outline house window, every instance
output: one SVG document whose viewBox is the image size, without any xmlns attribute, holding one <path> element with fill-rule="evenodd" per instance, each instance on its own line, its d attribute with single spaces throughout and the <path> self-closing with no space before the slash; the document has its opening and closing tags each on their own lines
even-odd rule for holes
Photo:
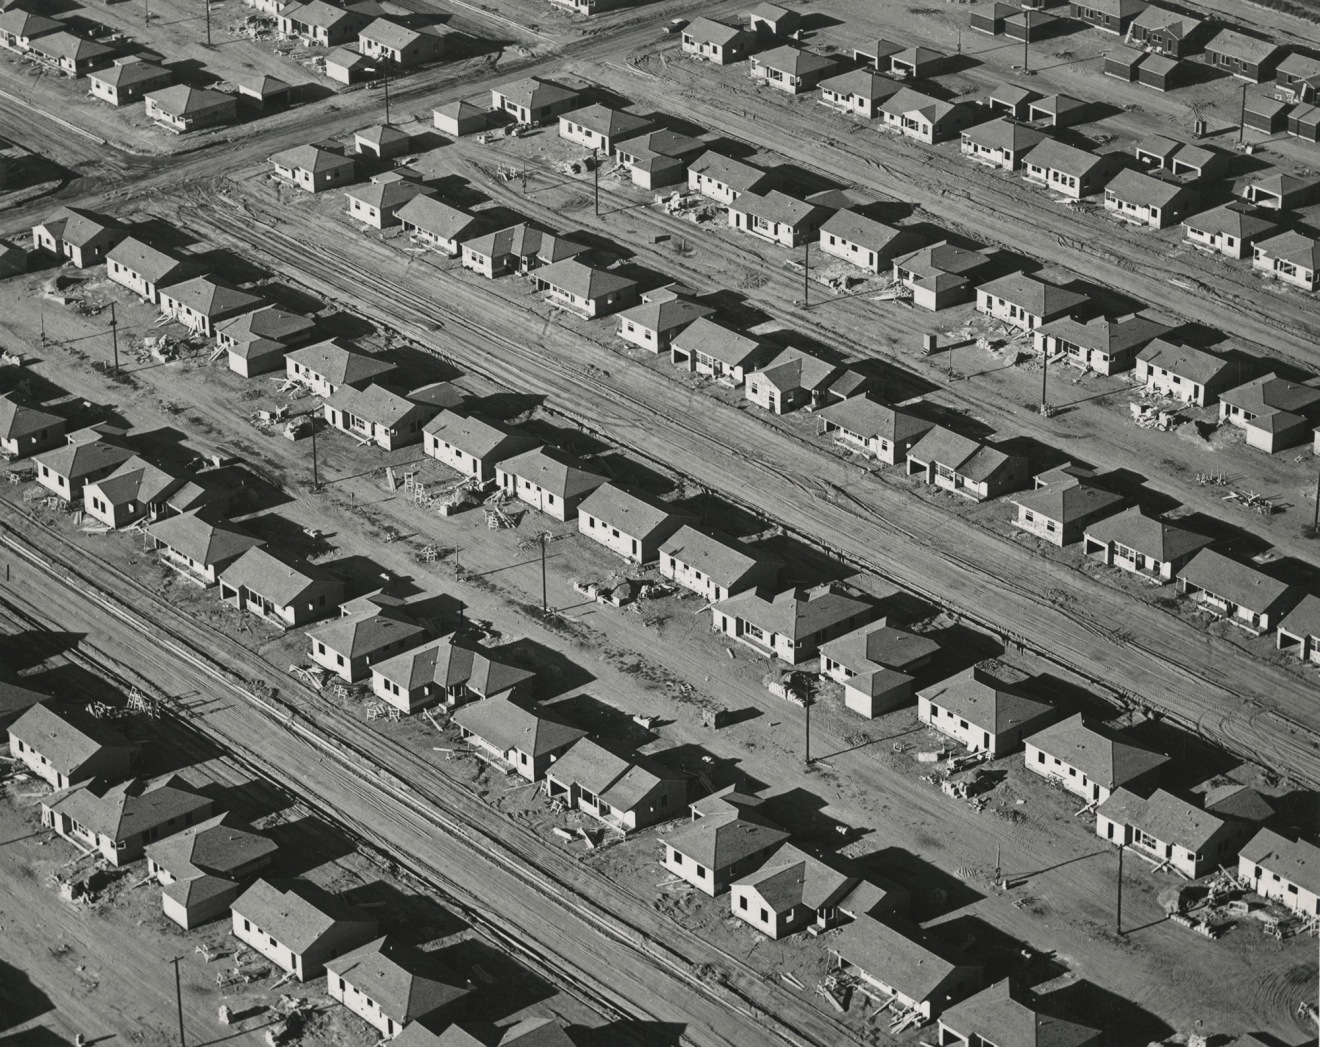
<svg viewBox="0 0 1320 1047">
<path fill-rule="evenodd" d="M 740 896 L 739 901 L 739 908 L 744 911 L 748 910 L 748 901 L 746 896 Z"/>
</svg>

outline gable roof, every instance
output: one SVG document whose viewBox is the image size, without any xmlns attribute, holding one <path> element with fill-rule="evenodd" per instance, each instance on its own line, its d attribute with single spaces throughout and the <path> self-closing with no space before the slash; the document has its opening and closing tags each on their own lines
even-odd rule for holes
<svg viewBox="0 0 1320 1047">
<path fill-rule="evenodd" d="M 631 161 L 649 169 L 653 165 L 649 162 L 660 157 L 678 159 L 684 159 L 700 151 L 705 151 L 706 144 L 703 140 L 686 135 L 668 128 L 660 128 L 632 136 L 621 142 L 616 148 L 616 152 L 627 156 Z"/>
<path fill-rule="evenodd" d="M 315 174 L 355 165 L 354 159 L 341 153 L 315 145 L 308 144 L 290 148 L 271 155 L 269 161 L 278 165 L 295 171 L 302 170 Z"/>
<path fill-rule="evenodd" d="M 1135 744 L 1114 728 L 1085 720 L 1081 714 L 1076 714 L 1025 739 L 1027 743 L 1084 773 L 1091 781 L 1111 790 L 1169 762 L 1169 757 Z"/>
<path fill-rule="evenodd" d="M 767 562 L 754 555 L 741 543 L 722 535 L 704 531 L 690 525 L 685 525 L 660 544 L 660 555 L 672 557 L 688 566 L 699 570 L 719 586 L 729 588 L 758 566 Z"/>
<path fill-rule="evenodd" d="M 425 432 L 479 460 L 484 460 L 494 454 L 503 453 L 507 458 L 530 448 L 536 444 L 535 438 L 528 434 L 482 416 L 451 409 L 442 411 L 423 428 Z"/>
<path fill-rule="evenodd" d="M 397 641 L 409 641 L 424 634 L 424 629 L 412 619 L 410 614 L 400 607 L 373 605 L 360 610 L 355 610 L 306 633 L 310 641 L 322 643 L 329 650 L 350 659 L 367 655 Z"/>
<path fill-rule="evenodd" d="M 745 192 L 764 184 L 771 176 L 759 166 L 731 157 L 714 150 L 708 150 L 690 164 L 688 170 L 705 176 L 738 192 Z"/>
<path fill-rule="evenodd" d="M 89 79 L 117 88 L 122 88 L 164 77 L 169 78 L 173 74 L 163 67 L 147 60 L 137 59 L 128 61 L 118 61 L 113 65 L 105 69 L 89 73 Z"/>
<path fill-rule="evenodd" d="M 239 346 L 265 340 L 283 345 L 315 329 L 316 323 L 310 318 L 273 305 L 268 305 L 220 322 L 216 326 L 217 334 L 233 341 Z"/>
<path fill-rule="evenodd" d="M 443 240 L 455 239 L 480 224 L 480 219 L 459 208 L 446 203 L 430 195 L 416 195 L 397 211 L 397 216 L 403 223 L 414 226 Z"/>
<path fill-rule="evenodd" d="M 43 701 L 31 706 L 9 728 L 10 734 L 20 739 L 48 760 L 57 773 L 68 776 L 75 772 L 94 756 L 105 749 L 131 750 L 135 747 L 117 730 L 94 717 L 82 707 Z"/>
<path fill-rule="evenodd" d="M 117 220 L 86 209 L 65 206 L 60 208 L 40 223 L 39 227 L 44 228 L 55 238 L 77 247 L 84 246 L 93 240 L 108 233 L 119 233 L 123 229 Z"/>
<path fill-rule="evenodd" d="M 942 426 L 936 425 L 913 446 L 909 449 L 908 457 L 919 462 L 937 463 L 952 469 L 956 469 L 971 458 L 981 446 L 978 442 L 955 432 Z"/>
<path fill-rule="evenodd" d="M 32 50 L 47 57 L 75 62 L 84 61 L 113 53 L 113 49 L 91 40 L 61 30 L 32 38 L 29 45 Z"/>
<path fill-rule="evenodd" d="M 904 671 L 915 664 L 931 657 L 940 650 L 939 644 L 925 636 L 889 626 L 882 621 L 878 623 L 871 623 L 820 645 L 821 655 L 845 666 L 856 673 L 863 672 L 869 665 L 880 666 L 897 671 Z"/>
<path fill-rule="evenodd" d="M 347 384 L 342 385 L 324 402 L 326 407 L 340 410 L 392 430 L 411 414 L 430 410 L 388 387 L 373 383 L 361 390 Z"/>
<path fill-rule="evenodd" d="M 989 1042 L 1007 1047 L 1084 1047 L 1099 1040 L 1100 1032 L 1084 1025 L 1042 1013 L 1012 998 L 1009 979 L 1004 979 L 944 1011 L 940 1018 L 940 1024 L 965 1036 L 974 1034 Z"/>
<path fill-rule="evenodd" d="M 858 884 L 860 877 L 852 872 L 846 872 L 802 850 L 789 842 L 781 848 L 759 869 L 735 882 L 735 886 L 753 887 L 759 896 L 776 914 L 784 914 L 801 905 L 813 910 L 836 904 Z"/>
<path fill-rule="evenodd" d="M 1278 235 L 1257 243 L 1256 247 L 1264 256 L 1275 258 L 1292 263 L 1313 272 L 1320 270 L 1320 241 L 1294 230 L 1288 230 Z"/>
<path fill-rule="evenodd" d="M 907 412 L 875 402 L 864 395 L 850 397 L 817 411 L 815 416 L 864 439 L 869 439 L 877 437 L 900 443 L 917 437 L 931 429 L 934 424 Z"/>
<path fill-rule="evenodd" d="M 373 665 L 374 672 L 410 691 L 428 684 L 437 684 L 447 689 L 463 684 L 483 698 L 504 693 L 521 683 L 535 678 L 533 672 L 496 659 L 476 648 L 449 638 L 439 638 Z"/>
<path fill-rule="evenodd" d="M 1240 856 L 1281 876 L 1315 894 L 1320 894 L 1320 848 L 1306 841 L 1292 841 L 1269 829 L 1262 829 L 1240 850 Z"/>
<path fill-rule="evenodd" d="M 342 582 L 328 571 L 290 554 L 270 550 L 262 546 L 255 546 L 246 550 L 220 574 L 219 579 L 235 589 L 246 588 L 284 607 L 294 604 L 310 588 L 321 585 L 330 585 L 342 588 Z"/>
<path fill-rule="evenodd" d="M 593 517 L 631 537 L 642 540 L 674 521 L 677 516 L 666 504 L 611 483 L 604 483 L 596 488 L 581 504 L 579 512 Z"/>
<path fill-rule="evenodd" d="M 162 293 L 166 297 L 207 317 L 213 317 L 223 313 L 231 313 L 237 310 L 252 312 L 266 303 L 260 297 L 244 292 L 213 276 L 203 275 L 173 284 Z"/>
<path fill-rule="evenodd" d="M 790 346 L 783 349 L 761 368 L 753 373 L 770 384 L 781 393 L 799 389 L 811 391 L 826 387 L 842 368 L 821 358 Z"/>
<path fill-rule="evenodd" d="M 680 297 L 661 301 L 644 302 L 618 313 L 620 320 L 630 321 L 646 330 L 662 333 L 682 327 L 716 311 L 712 308 Z"/>
<path fill-rule="evenodd" d="M 1279 630 L 1298 636 L 1307 637 L 1320 636 L 1320 597 L 1308 594 L 1279 622 Z"/>
<path fill-rule="evenodd" d="M 333 385 L 354 384 L 385 375 L 395 369 L 393 364 L 379 358 L 362 352 L 342 339 L 336 337 L 294 350 L 285 359 L 307 368 Z"/>
<path fill-rule="evenodd" d="M 534 759 L 565 747 L 586 736 L 587 732 L 530 711 L 504 697 L 493 697 L 461 707 L 452 717 L 452 721 L 462 728 L 504 752 L 518 750 Z"/>
<path fill-rule="evenodd" d="M 1101 316 L 1082 323 L 1070 317 L 1063 317 L 1037 328 L 1038 333 L 1056 337 L 1085 348 L 1100 350 L 1111 355 L 1148 343 L 1172 330 L 1168 325 L 1145 316 L 1135 315 L 1117 321 Z"/>
<path fill-rule="evenodd" d="M 1181 559 L 1210 544 L 1212 539 L 1163 520 L 1147 516 L 1137 505 L 1120 513 L 1088 525 L 1086 529 L 1086 536 L 1103 542 L 1120 544 L 1164 563 Z"/>
<path fill-rule="evenodd" d="M 1261 418 L 1277 413 L 1304 415 L 1314 411 L 1320 403 L 1320 390 L 1312 386 L 1283 379 L 1271 372 L 1219 394 L 1221 401 L 1257 416 L 1251 424 L 1256 424 Z"/>
<path fill-rule="evenodd" d="M 1074 521 L 1108 509 L 1115 509 L 1125 501 L 1124 496 L 1072 478 L 1066 482 L 1057 482 L 1027 493 L 1012 496 L 1011 500 L 1017 505 L 1065 526 Z"/>
<path fill-rule="evenodd" d="M 765 351 L 764 344 L 753 338 L 725 327 L 706 317 L 700 317 L 674 337 L 672 346 L 693 353 L 700 352 L 727 366 L 734 367 L 742 366 Z"/>
<path fill-rule="evenodd" d="M 1023 272 L 1017 272 L 980 285 L 976 290 L 1019 305 L 1031 315 L 1045 317 L 1075 309 L 1089 302 L 1088 296 L 1066 289 Z"/>
<path fill-rule="evenodd" d="M 918 695 L 980 728 L 996 735 L 1054 713 L 1054 707 L 1048 703 L 1028 696 L 1017 687 L 1011 686 L 969 670 L 926 690 Z"/>
<path fill-rule="evenodd" d="M 1279 45 L 1271 40 L 1254 37 L 1227 27 L 1218 30 L 1204 46 L 1204 51 L 1220 53 L 1259 65 L 1280 51 Z"/>
<path fill-rule="evenodd" d="M 112 468 L 134 457 L 133 452 L 127 448 L 101 439 L 95 439 L 70 443 L 35 456 L 32 461 L 44 466 L 53 474 L 77 481 L 99 470 Z"/>
<path fill-rule="evenodd" d="M 690 36 L 698 43 L 707 43 L 725 46 L 735 41 L 739 36 L 746 35 L 746 31 L 740 27 L 726 24 L 706 17 L 701 16 L 692 20 L 683 30 L 684 35 Z"/>
<path fill-rule="evenodd" d="M 811 637 L 832 626 L 873 609 L 871 604 L 841 592 L 830 584 L 812 589 L 790 588 L 766 599 L 754 590 L 739 594 L 713 605 L 716 612 L 749 621 L 763 629 L 795 642 Z"/>
<path fill-rule="evenodd" d="M 828 90 L 840 95 L 863 98 L 873 102 L 881 101 L 890 97 L 902 90 L 901 85 L 892 79 L 882 75 L 870 68 L 849 70 L 839 75 L 823 79 L 819 85 L 822 90 Z"/>
<path fill-rule="evenodd" d="M 224 877 L 278 851 L 278 845 L 229 813 L 225 812 L 147 846 L 145 855 L 179 881 L 207 874 Z"/>
<path fill-rule="evenodd" d="M 559 117 L 560 121 L 582 126 L 589 131 L 611 138 L 623 138 L 652 127 L 652 121 L 636 114 L 597 103 L 591 105 L 563 114 Z"/>
<path fill-rule="evenodd" d="M 184 486 L 189 481 L 166 471 L 134 454 L 108 476 L 86 485 L 86 490 L 99 492 L 113 507 L 135 501 L 148 504 L 161 501 Z"/>
<path fill-rule="evenodd" d="M 1101 163 L 1103 158 L 1092 153 L 1066 144 L 1056 139 L 1047 137 L 1035 146 L 1027 163 L 1031 166 L 1039 167 L 1048 170 L 1058 170 L 1075 177 L 1081 177 Z"/>
<path fill-rule="evenodd" d="M 522 223 L 475 238 L 463 244 L 465 249 L 494 259 L 510 255 L 523 259 L 535 256 L 547 265 L 586 252 L 588 248 L 567 238 L 549 234 L 526 223 Z"/>
<path fill-rule="evenodd" d="M 1106 194 L 1113 194 L 1117 200 L 1145 205 L 1166 206 L 1174 199 L 1188 192 L 1187 187 L 1180 183 L 1172 182 L 1148 173 L 1125 168 L 1108 182 L 1105 188 Z"/>
<path fill-rule="evenodd" d="M 909 998 L 918 1001 L 926 1001 L 959 966 L 947 958 L 947 949 L 920 928 L 911 928 L 910 936 L 865 914 L 841 928 L 830 948 L 850 964 L 884 981 Z"/>
<path fill-rule="evenodd" d="M 44 429 L 64 425 L 64 419 L 60 416 L 44 410 L 22 393 L 16 392 L 0 394 L 0 438 L 14 440 L 37 433 Z"/>
<path fill-rule="evenodd" d="M 1148 31 L 1158 30 L 1166 32 L 1176 39 L 1184 38 L 1203 24 L 1202 20 L 1150 4 L 1135 17 L 1131 28 L 1142 28 Z"/>
<path fill-rule="evenodd" d="M 904 231 L 870 218 L 850 209 L 840 209 L 829 217 L 821 226 L 821 233 L 838 237 L 851 244 L 855 244 L 878 252 L 882 251 L 895 240 L 902 236 Z"/>
<path fill-rule="evenodd" d="M 640 755 L 624 758 L 606 749 L 590 739 L 585 737 L 574 742 L 546 773 L 558 781 L 583 787 L 616 809 L 630 811 L 662 783 L 680 781 L 681 777 L 655 761 Z"/>
<path fill-rule="evenodd" d="M 377 18 L 359 32 L 359 39 L 366 39 L 396 50 L 401 50 L 408 47 L 425 35 L 441 39 L 451 34 L 451 30 L 435 25 L 426 25 L 415 28 L 401 24 L 386 18 Z"/>
<path fill-rule="evenodd" d="M 1016 155 L 1034 147 L 1047 137 L 1044 132 L 1029 125 L 1005 118 L 1001 118 L 974 126 L 962 131 L 963 139 L 986 149 L 1012 152 Z"/>
<path fill-rule="evenodd" d="M 1223 828 L 1225 820 L 1211 812 L 1198 807 L 1162 789 L 1157 789 L 1147 799 L 1120 787 L 1097 809 L 1097 813 L 1116 823 L 1137 828 L 1151 835 L 1161 842 L 1181 846 L 1195 854 Z"/>
<path fill-rule="evenodd" d="M 580 93 L 552 81 L 533 76 L 503 84 L 493 89 L 493 93 L 498 94 L 507 100 L 530 110 L 534 110 L 577 99 Z"/>
<path fill-rule="evenodd" d="M 232 904 L 233 912 L 246 919 L 296 955 L 302 955 L 338 924 L 345 923 L 375 926 L 375 920 L 351 904 L 304 880 L 298 880 L 279 886 L 264 879 L 259 879 Z"/>
<path fill-rule="evenodd" d="M 714 871 L 725 869 L 751 856 L 768 850 L 786 841 L 789 835 L 754 808 L 723 807 L 674 829 L 662 837 L 663 842 L 693 861 Z"/>
<path fill-rule="evenodd" d="M 157 521 L 148 528 L 148 532 L 156 542 L 187 558 L 206 566 L 224 563 L 234 559 L 253 547 L 265 543 L 229 522 L 222 524 L 205 519 L 195 510 Z"/>
<path fill-rule="evenodd" d="M 64 22 L 18 8 L 13 8 L 0 14 L 0 30 L 22 38 L 30 38 L 62 30 L 66 27 Z"/>
<path fill-rule="evenodd" d="M 606 477 L 587 467 L 574 456 L 551 446 L 541 446 L 500 462 L 497 468 L 512 476 L 527 480 L 567 501 L 590 492 L 606 482 Z"/>
<path fill-rule="evenodd" d="M 834 68 L 836 64 L 832 59 L 786 44 L 752 56 L 752 62 L 797 77 L 809 75 Z"/>
<path fill-rule="evenodd" d="M 326 969 L 349 984 L 375 1003 L 381 1012 L 402 1026 L 446 1007 L 469 994 L 469 990 L 458 983 L 454 974 L 436 957 L 387 935 L 325 963 Z"/>
<path fill-rule="evenodd" d="M 535 272 L 535 279 L 563 292 L 591 301 L 635 288 L 635 281 L 584 263 L 575 258 L 567 258 L 561 261 L 542 267 Z"/>
<path fill-rule="evenodd" d="M 412 200 L 425 196 L 432 191 L 423 186 L 404 177 L 386 181 L 374 181 L 346 190 L 344 195 L 350 200 L 354 200 L 383 212 L 396 211 Z"/>
<path fill-rule="evenodd" d="M 71 818 L 81 826 L 116 842 L 124 840 L 211 806 L 212 801 L 188 788 L 180 777 L 172 775 L 150 784 L 134 779 L 107 787 L 96 779 L 56 794 L 43 805 Z"/>
<path fill-rule="evenodd" d="M 1198 384 L 1206 385 L 1231 366 L 1228 361 L 1212 353 L 1189 346 L 1176 344 L 1157 337 L 1138 353 L 1138 359 L 1151 366 L 1161 368 Z"/>
<path fill-rule="evenodd" d="M 1202 548 L 1179 573 L 1179 578 L 1186 583 L 1254 611 L 1264 611 L 1286 595 L 1291 588 L 1288 584 L 1274 579 L 1247 565 L 1231 559 L 1209 548 Z"/>
<path fill-rule="evenodd" d="M 171 275 L 181 275 L 189 269 L 187 263 L 134 237 L 128 237 L 108 251 L 106 257 L 108 262 L 113 262 L 128 269 L 150 283 L 161 284 Z"/>
<path fill-rule="evenodd" d="M 215 108 L 236 105 L 236 101 L 233 95 L 182 84 L 177 84 L 147 94 L 146 98 L 153 102 L 157 107 L 174 116 L 189 116 Z"/>
</svg>

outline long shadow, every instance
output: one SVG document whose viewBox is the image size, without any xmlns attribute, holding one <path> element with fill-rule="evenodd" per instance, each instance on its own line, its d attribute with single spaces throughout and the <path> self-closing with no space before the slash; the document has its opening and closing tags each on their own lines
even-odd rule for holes
<svg viewBox="0 0 1320 1047">
<path fill-rule="evenodd" d="M 891 742 L 895 740 L 924 730 L 924 725 L 918 725 L 907 730 L 881 737 L 871 738 L 852 746 L 840 749 L 830 753 L 818 755 L 813 754 L 813 759 L 819 761 L 827 760 L 837 756 L 855 752 L 885 742 Z"/>
<path fill-rule="evenodd" d="M 687 1027 L 685 1023 L 621 1019 L 596 1028 L 580 1025 L 570 1025 L 564 1030 L 575 1047 L 680 1047 Z"/>
<path fill-rule="evenodd" d="M 54 1009 L 54 1004 L 41 989 L 36 986 L 24 971 L 0 960 L 0 1030 L 9 1029 L 28 1022 Z"/>
<path fill-rule="evenodd" d="M 1061 861 L 1050 866 L 1027 872 L 1004 872 L 1005 879 L 1021 879 L 1035 877 L 1084 860 L 1109 853 L 1109 848 L 1101 848 L 1101 849 Z"/>
<path fill-rule="evenodd" d="M 563 654 L 531 638 L 524 637 L 487 649 L 490 656 L 535 672 L 536 676 L 534 688 L 535 694 L 542 700 L 554 699 L 570 691 L 585 687 L 594 682 L 596 677 L 584 667 Z"/>
</svg>

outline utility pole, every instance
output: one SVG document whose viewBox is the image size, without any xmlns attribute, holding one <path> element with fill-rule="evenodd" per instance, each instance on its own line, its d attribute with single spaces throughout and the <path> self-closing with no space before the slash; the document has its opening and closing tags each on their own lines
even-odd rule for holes
<svg viewBox="0 0 1320 1047">
<path fill-rule="evenodd" d="M 390 107 L 388 77 L 388 59 L 382 61 L 383 86 L 384 90 L 385 110 L 385 124 L 390 125 Z"/>
<path fill-rule="evenodd" d="M 1318 473 L 1316 487 L 1316 503 L 1313 524 L 1313 537 L 1320 537 L 1320 473 Z"/>
<path fill-rule="evenodd" d="M 542 531 L 540 535 L 541 571 L 543 606 L 543 615 L 548 615 L 548 600 L 547 585 L 546 562 L 546 544 L 548 532 Z"/>
<path fill-rule="evenodd" d="M 805 715 L 804 720 L 804 756 L 805 762 L 808 767 L 812 764 L 811 750 L 810 743 L 811 707 L 813 703 L 810 695 L 808 694 L 805 701 L 804 710 Z"/>
<path fill-rule="evenodd" d="M 598 148 L 593 146 L 594 199 L 595 216 L 599 217 L 600 213 L 599 206 L 599 169 Z"/>
<path fill-rule="evenodd" d="M 522 171 L 521 178 L 523 195 L 526 195 L 527 191 L 527 177 L 526 162 L 524 158 L 522 165 Z"/>
<path fill-rule="evenodd" d="M 111 301 L 110 306 L 111 313 L 110 322 L 114 360 L 114 373 L 118 376 L 120 371 L 117 336 L 117 322 L 115 312 L 115 303 Z M 44 340 L 44 330 L 43 332 L 43 342 Z"/>
<path fill-rule="evenodd" d="M 181 983 L 179 965 L 182 958 L 177 956 L 172 961 L 175 970 L 176 992 L 176 999 L 179 1033 L 179 1047 L 186 1047 L 181 994 Z"/>
<path fill-rule="evenodd" d="M 203 0 L 206 17 L 206 47 L 212 48 L 210 9 L 210 0 Z"/>
<path fill-rule="evenodd" d="M 995 881 L 996 885 L 1000 885 L 1002 881 L 1001 854 L 1001 845 L 997 843 L 996 848 L 996 856 Z"/>
<path fill-rule="evenodd" d="M 459 548 L 456 546 L 454 550 L 454 576 L 456 580 L 458 579 L 460 570 L 459 557 Z"/>
<path fill-rule="evenodd" d="M 1047 395 L 1048 361 L 1048 346 L 1046 342 L 1042 342 L 1042 377 L 1041 400 L 1041 413 L 1046 415 L 1048 402 Z"/>
<path fill-rule="evenodd" d="M 1024 73 L 1030 73 L 1029 56 L 1029 38 L 1030 32 L 1029 23 L 1024 27 L 1023 52 L 1023 65 Z"/>
<path fill-rule="evenodd" d="M 809 257 L 810 240 L 808 239 L 804 244 L 804 258 L 803 262 L 804 272 L 804 308 L 809 308 L 810 303 L 809 298 L 809 270 L 810 266 Z"/>
<path fill-rule="evenodd" d="M 315 410 L 307 412 L 311 422 L 311 428 L 313 468 L 313 491 L 319 491 L 321 487 L 319 476 L 319 466 L 317 448 L 317 415 Z"/>
<path fill-rule="evenodd" d="M 1116 934 L 1122 937 L 1122 898 L 1123 876 L 1123 859 L 1125 846 L 1121 842 L 1119 847 L 1118 862 L 1117 891 L 1116 918 Z"/>
<path fill-rule="evenodd" d="M 1240 147 L 1244 144 L 1245 126 L 1245 107 L 1247 95 L 1247 89 L 1248 85 L 1245 81 L 1242 86 L 1241 93 L 1239 131 L 1239 136 L 1238 143 Z"/>
<path fill-rule="evenodd" d="M 149 25 L 151 20 L 150 5 L 150 0 L 144 0 L 144 25 Z"/>
</svg>

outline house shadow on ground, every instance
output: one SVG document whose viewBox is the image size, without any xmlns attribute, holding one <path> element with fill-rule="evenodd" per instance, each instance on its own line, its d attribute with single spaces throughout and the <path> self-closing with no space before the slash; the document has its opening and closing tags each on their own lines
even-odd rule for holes
<svg viewBox="0 0 1320 1047">
<path fill-rule="evenodd" d="M 985 896 L 973 887 L 930 862 L 900 847 L 891 846 L 856 857 L 858 864 L 872 875 L 887 879 L 908 890 L 911 895 L 911 918 L 922 922 L 940 917 L 981 900 Z"/>
<path fill-rule="evenodd" d="M 570 1025 L 565 1030 L 574 1047 L 681 1047 L 687 1024 L 637 1020 L 619 1020 L 596 1028 L 580 1025 Z"/>
</svg>

